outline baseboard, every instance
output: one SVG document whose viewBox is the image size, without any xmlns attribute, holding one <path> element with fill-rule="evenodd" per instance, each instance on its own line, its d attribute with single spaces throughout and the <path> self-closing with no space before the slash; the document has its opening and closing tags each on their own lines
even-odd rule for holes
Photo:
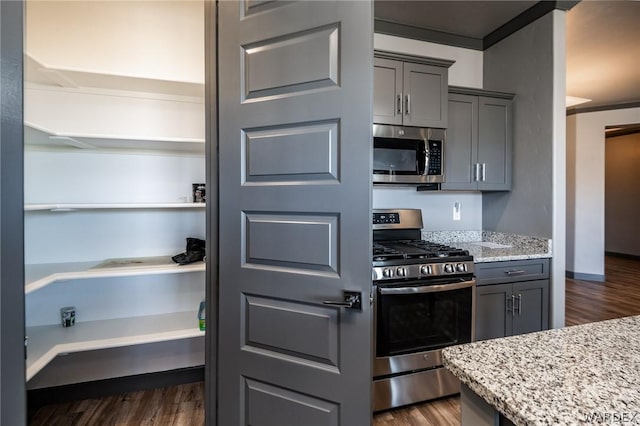
<svg viewBox="0 0 640 426">
<path fill-rule="evenodd" d="M 122 393 L 133 392 L 197 382 L 204 381 L 205 377 L 205 366 L 200 366 L 152 373 L 74 384 L 29 390 L 27 394 L 28 413 L 30 418 L 40 408 L 46 405 L 89 399 L 99 398 Z"/>
<path fill-rule="evenodd" d="M 566 277 L 571 279 L 587 281 L 605 282 L 605 275 L 595 274 L 576 273 L 572 271 L 571 271 L 566 270 Z"/>
<path fill-rule="evenodd" d="M 636 255 L 624 253 L 605 251 L 605 256 L 610 256 L 624 258 L 636 260 L 640 260 L 640 255 Z"/>
</svg>

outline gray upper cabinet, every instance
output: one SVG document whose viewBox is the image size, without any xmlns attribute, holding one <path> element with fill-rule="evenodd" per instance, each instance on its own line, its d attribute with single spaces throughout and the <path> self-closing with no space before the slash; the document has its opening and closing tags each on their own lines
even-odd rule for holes
<svg viewBox="0 0 640 426">
<path fill-rule="evenodd" d="M 388 52 L 376 51 L 374 61 L 374 123 L 423 127 L 447 128 L 447 103 L 448 67 L 454 62 L 406 55 L 399 55 Z"/>
<path fill-rule="evenodd" d="M 482 263 L 476 265 L 477 281 L 476 326 L 476 340 L 483 340 L 543 330 L 548 328 L 549 318 L 549 259 L 536 259 L 534 260 Z"/>
<path fill-rule="evenodd" d="M 395 125 L 403 125 L 403 108 L 402 104 L 403 100 L 403 88 L 402 84 L 403 78 L 403 62 L 379 58 L 374 58 L 374 103 L 373 107 L 374 111 L 374 122 Z"/>
<path fill-rule="evenodd" d="M 511 189 L 512 104 L 513 94 L 485 91 L 473 89 L 450 87 L 448 103 L 448 125 L 445 149 L 445 181 L 442 185 L 442 190 L 461 190 L 506 191 Z"/>
</svg>

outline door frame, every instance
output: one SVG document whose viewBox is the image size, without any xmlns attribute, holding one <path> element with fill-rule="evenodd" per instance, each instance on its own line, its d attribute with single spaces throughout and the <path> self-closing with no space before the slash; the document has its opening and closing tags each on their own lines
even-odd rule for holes
<svg viewBox="0 0 640 426">
<path fill-rule="evenodd" d="M 205 127 L 205 177 L 207 190 L 206 211 L 206 258 L 205 287 L 206 311 L 211 314 L 206 316 L 205 350 L 205 424 L 209 426 L 216 425 L 217 417 L 217 365 L 218 297 L 218 143 L 218 117 L 217 92 L 217 0 L 205 0 Z"/>
<path fill-rule="evenodd" d="M 0 1 L 0 67 L 1 71 L 0 94 L 1 105 L 0 138 L 0 306 L 0 374 L 0 424 L 13 425 L 26 424 L 25 338 L 24 289 L 24 221 L 23 160 L 24 156 L 23 129 L 23 52 L 24 2 L 20 0 Z"/>
</svg>

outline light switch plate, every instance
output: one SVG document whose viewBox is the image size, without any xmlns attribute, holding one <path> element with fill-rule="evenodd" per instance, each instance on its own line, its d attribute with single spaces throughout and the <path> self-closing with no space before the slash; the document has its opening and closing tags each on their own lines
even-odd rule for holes
<svg viewBox="0 0 640 426">
<path fill-rule="evenodd" d="M 453 220 L 456 221 L 460 221 L 461 219 L 461 203 L 459 202 L 455 202 L 453 208 Z"/>
</svg>

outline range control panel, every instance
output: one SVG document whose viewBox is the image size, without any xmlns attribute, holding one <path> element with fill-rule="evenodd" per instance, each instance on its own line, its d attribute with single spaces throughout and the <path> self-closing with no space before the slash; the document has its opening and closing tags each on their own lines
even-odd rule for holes
<svg viewBox="0 0 640 426">
<path fill-rule="evenodd" d="M 373 224 L 400 224 L 400 215 L 397 213 L 373 213 Z"/>
</svg>

